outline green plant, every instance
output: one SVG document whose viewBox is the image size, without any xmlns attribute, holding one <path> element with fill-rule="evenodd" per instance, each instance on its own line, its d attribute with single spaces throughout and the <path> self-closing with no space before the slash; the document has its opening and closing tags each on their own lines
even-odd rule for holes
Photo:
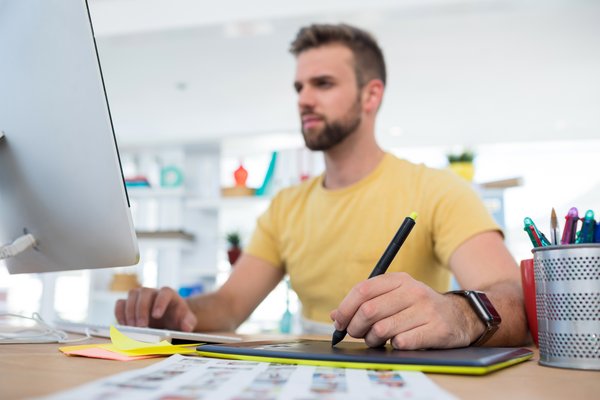
<svg viewBox="0 0 600 400">
<path fill-rule="evenodd" d="M 226 239 L 231 248 L 236 248 L 240 247 L 241 241 L 241 235 L 236 231 L 228 233 L 227 232 Z"/>
<path fill-rule="evenodd" d="M 475 157 L 475 153 L 471 150 L 466 150 L 461 153 L 453 154 L 454 153 L 448 154 L 447 153 L 447 158 L 449 163 L 462 162 L 473 162 Z"/>
</svg>

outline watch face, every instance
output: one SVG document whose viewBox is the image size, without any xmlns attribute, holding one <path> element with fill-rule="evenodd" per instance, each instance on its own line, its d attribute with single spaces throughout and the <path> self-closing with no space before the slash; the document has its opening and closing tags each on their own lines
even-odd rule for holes
<svg viewBox="0 0 600 400">
<path fill-rule="evenodd" d="M 500 316 L 491 302 L 485 293 L 473 291 L 473 295 L 477 297 L 477 299 L 480 303 L 483 309 L 482 311 L 488 316 L 488 321 L 498 323 L 502 320 Z"/>
</svg>

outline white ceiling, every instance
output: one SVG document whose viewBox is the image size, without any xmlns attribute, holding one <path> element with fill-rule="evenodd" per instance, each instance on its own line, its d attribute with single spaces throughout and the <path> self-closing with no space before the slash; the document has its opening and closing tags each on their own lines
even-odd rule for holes
<svg viewBox="0 0 600 400">
<path fill-rule="evenodd" d="M 449 144 L 473 145 L 480 143 L 567 138 L 599 138 L 600 127 L 600 2 L 579 0 L 549 1 L 413 1 L 355 0 L 286 2 L 229 0 L 217 2 L 178 0 L 90 0 L 90 6 L 116 131 L 121 143 L 191 142 L 251 135 L 285 135 L 297 139 L 299 126 L 292 87 L 294 60 L 287 49 L 298 28 L 311 22 L 349 22 L 370 30 L 379 39 L 387 59 L 389 80 L 378 126 L 378 137 L 383 146 Z"/>
</svg>

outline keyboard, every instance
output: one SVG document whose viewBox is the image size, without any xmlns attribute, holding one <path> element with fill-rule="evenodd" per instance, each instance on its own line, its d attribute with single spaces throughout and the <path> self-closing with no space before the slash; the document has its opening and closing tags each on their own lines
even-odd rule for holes
<svg viewBox="0 0 600 400">
<path fill-rule="evenodd" d="M 137 327 L 115 324 L 114 326 L 122 333 L 131 338 L 136 340 L 153 343 L 157 343 L 164 340 L 180 342 L 207 343 L 235 343 L 243 340 L 235 335 L 226 335 L 192 332 L 186 332 L 171 330 L 153 328 Z M 110 338 L 110 326 L 82 323 L 77 323 L 65 321 L 55 321 L 54 326 L 58 329 L 74 333 L 87 334 L 99 337 Z"/>
</svg>

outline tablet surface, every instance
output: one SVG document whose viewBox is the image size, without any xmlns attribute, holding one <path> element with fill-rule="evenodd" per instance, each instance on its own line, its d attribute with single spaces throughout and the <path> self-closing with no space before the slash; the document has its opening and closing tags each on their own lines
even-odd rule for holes
<svg viewBox="0 0 600 400">
<path fill-rule="evenodd" d="M 390 346 L 375 348 L 370 348 L 361 342 L 343 342 L 332 348 L 331 341 L 301 340 L 292 341 L 273 341 L 253 342 L 219 345 L 201 345 L 197 349 L 200 354 L 213 357 L 287 363 L 356 368 L 414 370 L 429 372 L 482 375 L 532 358 L 533 352 L 524 348 L 471 347 L 455 349 L 406 351 L 394 349 Z"/>
</svg>

